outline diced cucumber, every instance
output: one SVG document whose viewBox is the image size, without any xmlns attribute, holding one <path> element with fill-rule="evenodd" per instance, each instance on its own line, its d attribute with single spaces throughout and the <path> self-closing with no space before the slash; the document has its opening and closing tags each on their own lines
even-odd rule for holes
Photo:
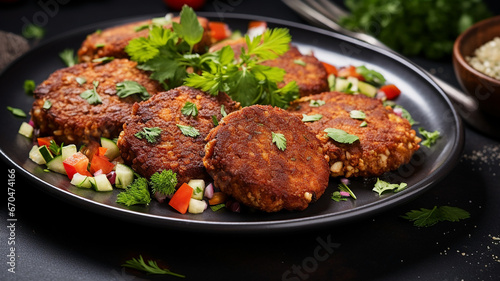
<svg viewBox="0 0 500 281">
<path fill-rule="evenodd" d="M 67 174 L 63 164 L 62 155 L 57 155 L 59 156 L 54 157 L 51 161 L 47 162 L 47 166 L 49 170 L 59 173 L 63 174 Z"/>
<path fill-rule="evenodd" d="M 334 74 L 330 74 L 327 78 L 328 83 L 330 91 L 335 91 L 336 87 L 335 89 L 336 83 L 336 76 Z"/>
<path fill-rule="evenodd" d="M 200 179 L 191 179 L 188 183 L 189 186 L 193 188 L 193 192 L 191 198 L 199 200 L 202 200 L 203 198 L 205 186 L 205 184 L 204 180 Z"/>
<path fill-rule="evenodd" d="M 370 84 L 362 81 L 358 81 L 358 88 L 360 93 L 367 96 L 372 98 L 376 96 L 377 92 L 377 88 Z"/>
<path fill-rule="evenodd" d="M 29 154 L 29 158 L 36 163 L 40 165 L 45 164 L 47 163 L 42 155 L 39 150 L 39 147 L 36 145 L 34 145 L 30 151 Z"/>
<path fill-rule="evenodd" d="M 62 159 L 63 161 L 72 155 L 76 153 L 77 153 L 77 149 L 76 145 L 72 144 L 68 144 L 70 145 L 63 146 L 62 149 L 61 156 L 62 154 Z"/>
<path fill-rule="evenodd" d="M 94 177 L 87 176 L 77 173 L 75 174 L 74 174 L 72 179 L 70 183 L 80 188 L 90 188 L 96 185 Z"/>
<path fill-rule="evenodd" d="M 112 191 L 113 189 L 113 188 L 110 182 L 106 176 L 105 174 L 100 174 L 94 177 L 95 181 L 95 185 L 94 187 L 96 191 Z"/>
<path fill-rule="evenodd" d="M 206 210 L 207 206 L 207 205 L 206 201 L 202 200 L 199 200 L 192 198 L 191 197 L 188 208 L 188 212 L 192 214 L 198 214 L 202 213 Z"/>
<path fill-rule="evenodd" d="M 118 163 L 115 168 L 116 175 L 115 186 L 118 188 L 126 189 L 128 185 L 129 185 L 133 182 L 134 178 L 134 172 L 131 168 L 124 164 Z"/>
<path fill-rule="evenodd" d="M 42 156 L 47 164 L 48 163 L 54 158 L 54 157 L 46 145 L 42 145 L 44 146 L 39 147 L 39 151 Z"/>
<path fill-rule="evenodd" d="M 107 149 L 104 155 L 105 156 L 110 160 L 112 160 L 119 156 L 120 154 L 119 148 L 118 147 L 114 141 L 103 137 L 101 137 L 101 146 Z"/>
<path fill-rule="evenodd" d="M 346 78 L 345 80 L 344 78 L 337 77 L 335 83 L 335 91 L 342 92 L 346 90 L 349 86 L 349 83 Z"/>
<path fill-rule="evenodd" d="M 359 82 L 358 78 L 352 77 L 347 77 L 347 81 L 351 84 L 350 85 L 349 91 L 352 92 L 358 92 L 359 90 L 358 86 Z"/>
<path fill-rule="evenodd" d="M 18 133 L 28 138 L 32 138 L 34 129 L 33 126 L 32 126 L 26 122 L 22 122 L 22 123 L 19 129 Z"/>
</svg>

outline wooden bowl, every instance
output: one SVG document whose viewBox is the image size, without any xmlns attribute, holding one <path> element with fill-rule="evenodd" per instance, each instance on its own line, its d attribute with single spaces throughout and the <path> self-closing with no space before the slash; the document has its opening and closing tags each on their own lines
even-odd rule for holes
<svg viewBox="0 0 500 281">
<path fill-rule="evenodd" d="M 500 16 L 496 16 L 481 21 L 475 24 L 462 33 L 455 41 L 453 51 L 453 62 L 455 73 L 463 90 L 478 101 L 479 108 L 486 113 L 500 118 L 500 80 L 491 77 L 477 70 L 470 65 L 465 58 L 474 55 L 475 50 L 487 42 L 492 40 L 496 37 L 500 37 Z"/>
</svg>

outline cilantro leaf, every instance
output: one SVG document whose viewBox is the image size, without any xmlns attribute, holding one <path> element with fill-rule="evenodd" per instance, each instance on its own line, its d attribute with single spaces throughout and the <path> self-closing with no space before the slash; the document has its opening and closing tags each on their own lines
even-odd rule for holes
<svg viewBox="0 0 500 281">
<path fill-rule="evenodd" d="M 404 183 L 398 184 L 392 184 L 385 181 L 381 180 L 378 178 L 377 177 L 377 181 L 374 186 L 372 190 L 380 195 L 385 192 L 388 191 L 398 192 L 404 190 L 407 186 L 407 184 L 403 182 Z"/>
<path fill-rule="evenodd" d="M 359 140 L 359 137 L 349 134 L 346 132 L 340 129 L 330 128 L 328 128 L 323 131 L 327 133 L 327 136 L 340 143 L 344 143 L 351 144 Z"/>
<path fill-rule="evenodd" d="M 48 110 L 52 107 L 52 102 L 49 100 L 45 100 L 45 101 L 42 107 L 43 109 Z"/>
<path fill-rule="evenodd" d="M 191 126 L 189 126 L 177 124 L 177 126 L 185 136 L 187 136 L 195 138 L 199 136 L 200 135 L 199 131 L 195 128 Z"/>
<path fill-rule="evenodd" d="M 90 89 L 85 91 L 80 94 L 80 97 L 86 100 L 87 100 L 88 103 L 93 105 L 96 104 L 101 104 L 102 102 L 102 100 L 97 92 L 97 88 L 99 84 L 99 82 L 98 81 L 94 81 L 93 84 L 93 89 Z"/>
<path fill-rule="evenodd" d="M 198 109 L 194 103 L 187 101 L 181 110 L 181 112 L 183 115 L 196 117 L 198 114 Z"/>
<path fill-rule="evenodd" d="M 156 171 L 150 178 L 150 183 L 153 193 L 158 192 L 165 195 L 170 195 L 174 194 L 176 185 L 178 183 L 176 175 L 172 170 L 164 170 L 160 173 Z"/>
<path fill-rule="evenodd" d="M 444 206 L 439 207 L 435 206 L 431 209 L 422 208 L 419 210 L 412 210 L 406 213 L 402 218 L 407 219 L 413 222 L 415 226 L 420 227 L 428 227 L 434 225 L 439 222 L 444 221 L 456 222 L 457 221 L 468 218 L 470 217 L 470 213 L 458 207 Z"/>
<path fill-rule="evenodd" d="M 430 148 L 433 144 L 435 144 L 437 140 L 440 136 L 440 132 L 436 130 L 437 131 L 431 132 L 427 131 L 421 127 L 419 127 L 419 133 L 425 138 L 421 143 L 421 144 Z"/>
<path fill-rule="evenodd" d="M 25 80 L 23 86 L 25 93 L 29 95 L 33 95 L 35 88 L 36 90 L 36 85 L 34 81 L 35 80 Z"/>
<path fill-rule="evenodd" d="M 317 121 L 321 119 L 322 119 L 323 115 L 319 114 L 315 114 L 311 115 L 302 114 L 303 118 L 302 117 L 302 122 L 312 122 Z"/>
<path fill-rule="evenodd" d="M 150 95 L 145 87 L 135 81 L 125 80 L 127 81 L 123 81 L 116 84 L 116 88 L 118 97 L 122 98 L 126 98 L 127 97 L 135 94 L 141 98 L 141 100 L 146 100 L 150 98 Z"/>
<path fill-rule="evenodd" d="M 326 102 L 322 100 L 310 100 L 309 106 L 312 107 L 319 107 L 325 104 Z"/>
<path fill-rule="evenodd" d="M 158 266 L 156 261 L 148 260 L 147 265 L 143 258 L 141 254 L 138 259 L 134 258 L 130 260 L 128 260 L 121 266 L 134 269 L 145 272 L 149 274 L 163 274 L 170 275 L 178 277 L 185 278 L 185 276 L 177 273 L 175 273 L 167 269 L 163 269 Z"/>
<path fill-rule="evenodd" d="M 272 143 L 276 144 L 277 148 L 283 151 L 286 149 L 287 141 L 284 135 L 280 133 L 276 133 L 272 132 Z"/>
<path fill-rule="evenodd" d="M 349 112 L 351 118 L 355 119 L 359 119 L 362 120 L 366 118 L 366 114 L 362 111 L 358 110 L 353 110 Z"/>
<path fill-rule="evenodd" d="M 148 180 L 142 177 L 139 177 L 134 180 L 125 191 L 120 192 L 117 196 L 116 202 L 127 206 L 138 205 L 138 204 L 147 205 L 150 203 L 151 199 L 150 193 L 148 187 Z"/>
<path fill-rule="evenodd" d="M 146 140 L 150 143 L 155 143 L 160 135 L 162 131 L 159 127 L 154 127 L 148 128 L 150 127 L 145 127 L 140 131 L 133 135 L 140 139 L 146 138 Z"/>
</svg>

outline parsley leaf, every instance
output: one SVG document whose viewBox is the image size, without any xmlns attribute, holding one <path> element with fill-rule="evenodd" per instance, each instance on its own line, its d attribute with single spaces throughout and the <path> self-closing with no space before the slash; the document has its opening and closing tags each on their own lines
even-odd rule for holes
<svg viewBox="0 0 500 281">
<path fill-rule="evenodd" d="M 140 204 L 147 205 L 150 203 L 151 199 L 150 193 L 148 187 L 148 180 L 142 177 L 139 177 L 134 180 L 125 191 L 120 192 L 117 196 L 116 202 L 124 205 L 129 206 Z"/>
<path fill-rule="evenodd" d="M 347 201 L 347 198 L 346 197 L 341 195 L 340 191 L 336 191 L 332 193 L 331 199 L 337 202 L 343 201 Z"/>
<path fill-rule="evenodd" d="M 23 38 L 24 37 L 28 39 L 41 39 L 43 38 L 45 34 L 45 30 L 43 27 L 36 25 L 32 24 L 28 24 L 22 31 Z"/>
<path fill-rule="evenodd" d="M 177 124 L 177 126 L 185 136 L 187 136 L 195 138 L 200 135 L 199 131 L 195 128 L 191 126 L 189 126 Z"/>
<path fill-rule="evenodd" d="M 130 260 L 128 260 L 121 266 L 134 269 L 145 272 L 149 274 L 163 274 L 170 275 L 178 277 L 185 278 L 185 276 L 177 273 L 175 273 L 167 269 L 163 269 L 159 267 L 155 261 L 149 260 L 148 259 L 147 265 L 143 258 L 141 254 L 138 259 L 134 258 Z"/>
<path fill-rule="evenodd" d="M 74 50 L 72 49 L 64 49 L 63 51 L 59 53 L 59 56 L 66 66 L 70 67 L 73 66 L 78 63 L 78 59 L 76 55 L 74 54 Z"/>
<path fill-rule="evenodd" d="M 93 81 L 93 89 L 90 89 L 85 91 L 80 94 L 80 97 L 86 100 L 87 100 L 88 103 L 93 105 L 96 104 L 100 104 L 102 103 L 102 99 L 100 97 L 97 92 L 97 88 L 99 84 L 99 82 L 97 81 Z"/>
<path fill-rule="evenodd" d="M 321 119 L 322 119 L 323 115 L 319 114 L 310 115 L 302 114 L 303 118 L 302 117 L 302 122 L 312 122 L 317 121 Z"/>
<path fill-rule="evenodd" d="M 155 143 L 160 135 L 162 131 L 159 127 L 154 127 L 148 128 L 150 127 L 144 127 L 142 130 L 133 135 L 139 139 L 147 138 L 145 139 L 150 143 Z"/>
<path fill-rule="evenodd" d="M 431 132 L 427 131 L 424 129 L 420 127 L 419 128 L 419 133 L 426 139 L 421 142 L 422 146 L 423 145 L 430 148 L 433 144 L 435 144 L 437 140 L 440 136 L 440 132 L 436 130 L 437 131 Z"/>
<path fill-rule="evenodd" d="M 309 106 L 312 107 L 318 107 L 324 105 L 326 102 L 322 100 L 310 100 Z"/>
<path fill-rule="evenodd" d="M 52 107 L 52 102 L 49 100 L 45 100 L 45 101 L 42 107 L 43 109 L 48 110 Z"/>
<path fill-rule="evenodd" d="M 276 133 L 272 132 L 272 143 L 275 143 L 278 148 L 279 149 L 283 151 L 286 149 L 287 141 L 284 135 L 280 133 Z"/>
<path fill-rule="evenodd" d="M 153 193 L 158 192 L 165 195 L 170 195 L 174 194 L 176 185 L 178 183 L 176 175 L 172 170 L 164 170 L 160 173 L 156 171 L 150 178 L 150 183 Z"/>
<path fill-rule="evenodd" d="M 191 51 L 195 44 L 199 42 L 202 38 L 204 30 L 200 24 L 196 15 L 193 9 L 186 5 L 182 9 L 180 13 L 180 23 L 172 22 L 173 28 L 176 33 L 184 40 L 189 44 Z"/>
<path fill-rule="evenodd" d="M 327 133 L 327 136 L 340 143 L 344 143 L 351 144 L 359 140 L 359 137 L 349 134 L 346 132 L 340 129 L 330 128 L 328 128 L 323 131 Z"/>
<path fill-rule="evenodd" d="M 35 88 L 36 90 L 36 85 L 34 81 L 35 80 L 25 80 L 23 86 L 25 93 L 29 95 L 33 95 Z"/>
<path fill-rule="evenodd" d="M 439 222 L 444 221 L 456 222 L 460 220 L 465 219 L 470 217 L 470 213 L 462 209 L 457 207 L 445 206 L 439 206 L 441 207 L 434 206 L 433 209 L 428 209 L 422 208 L 419 210 L 412 210 L 406 213 L 402 218 L 407 219 L 413 222 L 415 226 L 420 227 L 428 227 L 434 225 Z"/>
<path fill-rule="evenodd" d="M 183 115 L 196 117 L 198 114 L 198 109 L 194 103 L 187 101 L 181 110 L 181 112 Z"/>
<path fill-rule="evenodd" d="M 150 95 L 145 87 L 135 81 L 131 81 L 127 80 L 123 81 L 116 84 L 116 88 L 118 97 L 123 98 L 125 98 L 134 94 L 140 97 L 142 101 L 149 99 Z"/>
<path fill-rule="evenodd" d="M 7 110 L 9 110 L 15 117 L 19 117 L 22 118 L 27 117 L 26 113 L 21 109 L 17 108 L 14 108 L 10 106 L 7 106 Z"/>
<path fill-rule="evenodd" d="M 392 184 L 379 179 L 378 177 L 377 180 L 377 181 L 374 186 L 373 191 L 378 193 L 380 197 L 381 194 L 387 191 L 389 191 L 398 192 L 404 190 L 407 186 L 407 184 L 403 182 L 404 183 L 398 184 Z"/>
<path fill-rule="evenodd" d="M 362 120 L 366 118 L 366 114 L 362 111 L 358 110 L 353 110 L 349 112 L 351 118 L 355 119 L 359 119 Z"/>
</svg>

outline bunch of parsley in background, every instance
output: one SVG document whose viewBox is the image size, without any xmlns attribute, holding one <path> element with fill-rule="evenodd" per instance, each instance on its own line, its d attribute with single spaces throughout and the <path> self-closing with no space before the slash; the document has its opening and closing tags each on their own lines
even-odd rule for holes
<svg viewBox="0 0 500 281">
<path fill-rule="evenodd" d="M 160 82 L 167 90 L 183 85 L 200 89 L 214 95 L 224 91 L 234 100 L 240 102 L 242 106 L 249 106 L 255 104 L 266 104 L 286 108 L 291 101 L 299 97 L 298 92 L 298 87 L 294 81 L 280 88 L 276 85 L 283 81 L 285 70 L 278 68 L 261 65 L 262 61 L 273 59 L 288 51 L 291 38 L 287 29 L 279 28 L 268 30 L 263 34 L 253 38 L 245 37 L 247 46 L 237 58 L 231 47 L 227 46 L 216 52 L 201 54 L 193 53 L 193 46 L 201 41 L 204 31 L 198 21 L 195 12 L 185 5 L 180 14 L 180 23 L 172 22 L 173 29 L 169 29 L 162 26 L 153 24 L 150 29 L 148 38 L 139 38 L 131 40 L 125 50 L 133 60 L 138 62 L 138 68 L 152 72 L 151 78 Z"/>
<path fill-rule="evenodd" d="M 341 25 L 351 30 L 360 31 L 367 33 L 377 38 L 391 48 L 407 56 L 414 56 L 421 55 L 431 59 L 439 59 L 451 54 L 454 41 L 459 34 L 474 23 L 491 15 L 486 6 L 481 0 L 464 0 L 460 1 L 452 0 L 346 0 L 345 4 L 351 12 L 351 15 L 340 20 Z"/>
</svg>

